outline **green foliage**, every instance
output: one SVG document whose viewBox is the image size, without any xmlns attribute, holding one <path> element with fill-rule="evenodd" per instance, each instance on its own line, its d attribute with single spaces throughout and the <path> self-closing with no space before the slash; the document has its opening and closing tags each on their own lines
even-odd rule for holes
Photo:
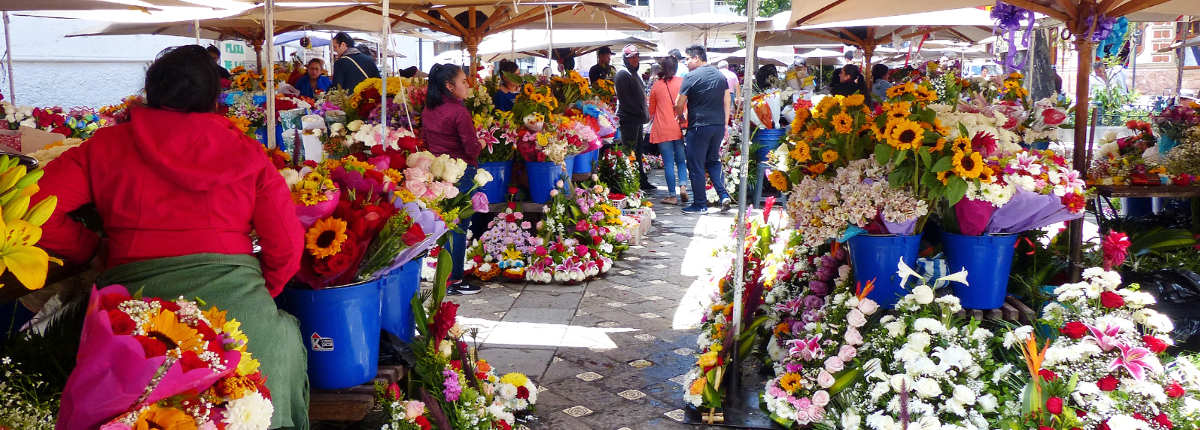
<svg viewBox="0 0 1200 430">
<path fill-rule="evenodd" d="M 759 17 L 770 17 L 778 13 L 791 10 L 791 0 L 761 0 L 758 6 Z M 745 16 L 747 11 L 747 0 L 731 0 L 726 4 L 730 5 L 735 12 L 740 15 Z"/>
<path fill-rule="evenodd" d="M 1134 104 L 1140 95 L 1136 91 L 1130 92 L 1119 86 L 1110 85 L 1096 90 L 1093 96 L 1092 107 L 1099 112 L 1097 125 L 1106 126 L 1120 126 L 1131 119 L 1146 120 L 1149 114 L 1146 110 L 1136 108 Z"/>
</svg>

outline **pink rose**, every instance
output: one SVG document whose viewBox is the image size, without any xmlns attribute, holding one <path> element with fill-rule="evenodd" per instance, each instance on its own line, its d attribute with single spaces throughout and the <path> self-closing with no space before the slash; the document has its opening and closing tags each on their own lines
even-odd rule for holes
<svg viewBox="0 0 1200 430">
<path fill-rule="evenodd" d="M 825 367 L 824 368 L 831 373 L 836 373 L 844 370 L 844 361 L 837 356 L 833 356 L 826 359 L 824 363 Z"/>
<path fill-rule="evenodd" d="M 442 188 L 441 192 L 442 198 L 447 199 L 453 199 L 461 193 L 458 188 L 452 184 L 442 183 Z"/>
<path fill-rule="evenodd" d="M 823 388 L 828 388 L 834 385 L 836 381 L 832 374 L 823 369 L 818 375 L 817 380 L 819 386 Z"/>
<path fill-rule="evenodd" d="M 855 346 L 863 344 L 863 340 L 862 336 L 856 328 L 851 327 L 847 329 L 845 334 L 844 339 L 847 345 Z"/>
<path fill-rule="evenodd" d="M 860 302 L 857 308 L 862 314 L 866 315 L 870 315 L 874 313 L 878 310 L 878 304 L 872 300 L 868 298 L 863 298 Z"/>
<path fill-rule="evenodd" d="M 813 403 L 808 410 L 809 419 L 814 422 L 822 420 L 824 416 L 824 408 Z"/>
<path fill-rule="evenodd" d="M 405 403 L 405 417 L 415 417 L 423 415 L 425 411 L 425 406 L 423 402 L 417 401 L 410 401 Z"/>
<path fill-rule="evenodd" d="M 472 195 L 471 200 L 472 207 L 476 212 L 481 213 L 486 213 L 489 209 L 488 205 L 489 203 L 486 194 L 481 192 L 477 192 Z"/>
<path fill-rule="evenodd" d="M 847 321 L 850 326 L 854 328 L 861 327 L 866 324 L 866 320 L 865 315 L 857 309 L 851 309 L 847 315 Z"/>
<path fill-rule="evenodd" d="M 430 173 L 427 169 L 425 169 L 414 167 L 410 167 L 405 169 L 403 173 L 405 177 L 409 181 L 428 182 Z"/>
<path fill-rule="evenodd" d="M 822 408 L 827 405 L 830 401 L 830 396 L 828 392 L 824 390 L 820 390 L 815 393 L 812 397 L 812 401 L 813 405 Z"/>
<path fill-rule="evenodd" d="M 423 196 L 427 192 L 427 187 L 424 182 L 409 179 L 404 185 L 406 190 L 410 192 L 415 196 L 419 198 Z"/>
<path fill-rule="evenodd" d="M 848 345 L 844 345 L 838 350 L 837 357 L 843 362 L 850 362 L 857 354 L 857 350 L 852 346 Z"/>
</svg>

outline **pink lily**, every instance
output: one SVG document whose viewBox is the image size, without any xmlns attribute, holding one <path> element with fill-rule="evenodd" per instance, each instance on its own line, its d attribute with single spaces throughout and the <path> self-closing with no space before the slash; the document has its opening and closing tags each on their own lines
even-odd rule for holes
<svg viewBox="0 0 1200 430">
<path fill-rule="evenodd" d="M 820 347 L 820 342 L 821 336 L 818 335 L 807 339 L 795 340 L 788 341 L 790 345 L 789 354 L 794 357 L 799 356 L 802 360 L 807 361 L 817 360 L 823 358 L 823 352 Z"/>
<path fill-rule="evenodd" d="M 779 311 L 785 312 L 789 314 L 794 315 L 800 314 L 803 309 L 803 302 L 802 298 L 797 297 L 790 300 L 785 303 L 782 303 L 775 306 L 775 309 Z"/>
<path fill-rule="evenodd" d="M 1114 343 L 1117 339 L 1115 338 L 1119 331 L 1119 327 L 1108 325 L 1102 330 L 1094 326 L 1088 324 L 1084 324 L 1091 334 L 1097 345 L 1105 352 L 1112 350 L 1115 347 L 1119 346 Z"/>
<path fill-rule="evenodd" d="M 1116 345 L 1121 351 L 1121 356 L 1117 357 L 1109 367 L 1109 371 L 1121 368 L 1126 369 L 1137 381 L 1141 381 L 1144 377 L 1144 371 L 1148 368 L 1154 371 L 1161 371 L 1161 365 L 1153 354 L 1149 349 L 1141 347 L 1133 347 L 1122 344 Z"/>
</svg>

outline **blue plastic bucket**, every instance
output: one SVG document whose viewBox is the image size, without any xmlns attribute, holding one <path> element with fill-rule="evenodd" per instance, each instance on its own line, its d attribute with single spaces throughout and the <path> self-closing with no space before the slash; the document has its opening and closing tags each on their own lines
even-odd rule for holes
<svg viewBox="0 0 1200 430">
<path fill-rule="evenodd" d="M 513 161 L 507 161 L 487 162 L 479 164 L 479 168 L 488 172 L 492 175 L 493 180 L 482 186 L 481 190 L 487 196 L 489 203 L 495 203 L 504 202 L 512 170 Z"/>
<path fill-rule="evenodd" d="M 416 258 L 386 276 L 383 289 L 382 310 L 382 329 L 398 337 L 405 342 L 411 342 L 414 334 L 414 322 L 411 305 L 411 300 L 419 289 L 420 280 L 421 258 Z"/>
<path fill-rule="evenodd" d="M 578 155 L 572 155 L 566 157 L 564 162 L 564 166 L 566 170 L 566 175 L 569 179 L 575 172 L 575 165 Z"/>
<path fill-rule="evenodd" d="M 573 170 L 574 173 L 592 173 L 594 162 L 596 161 L 599 150 L 598 149 L 582 153 L 575 156 L 575 160 Z"/>
<path fill-rule="evenodd" d="M 1159 134 L 1157 146 L 1158 150 L 1161 155 L 1166 155 L 1168 151 L 1178 145 L 1177 140 L 1171 137 L 1164 134 Z"/>
<path fill-rule="evenodd" d="M 559 165 L 553 162 L 527 162 L 526 167 L 528 175 L 530 199 L 535 203 L 546 203 L 550 197 L 550 191 L 554 188 L 557 181 L 561 179 L 562 169 Z"/>
<path fill-rule="evenodd" d="M 1040 141 L 1036 141 L 1031 143 L 1027 145 L 1027 149 L 1034 150 L 1045 150 L 1049 148 L 1049 140 L 1042 140 Z"/>
<path fill-rule="evenodd" d="M 1138 198 L 1124 198 L 1125 216 L 1128 218 L 1140 217 L 1154 214 L 1153 203 L 1153 198 L 1147 197 L 1140 197 Z"/>
<path fill-rule="evenodd" d="M 783 128 L 765 129 L 760 128 L 755 133 L 753 140 L 758 146 L 754 154 L 755 160 L 761 162 L 767 159 L 767 154 L 776 149 L 780 144 L 782 139 L 786 134 L 787 130 Z"/>
<path fill-rule="evenodd" d="M 282 136 L 283 129 L 280 124 L 276 124 L 276 144 L 280 149 L 290 153 L 290 148 L 286 148 Z M 265 126 L 255 129 L 255 138 L 266 148 L 268 144 Z"/>
<path fill-rule="evenodd" d="M 987 234 L 979 236 L 969 236 L 944 232 L 943 237 L 948 273 L 954 273 L 966 269 L 968 285 L 952 282 L 953 291 L 960 300 L 963 307 L 969 309 L 996 309 L 1002 306 L 1005 300 L 1015 245 L 1019 236 L 1015 234 Z"/>
<path fill-rule="evenodd" d="M 384 281 L 381 279 L 321 290 L 286 288 L 282 295 L 284 308 L 299 320 L 301 334 L 308 353 L 308 374 L 312 387 L 325 390 L 340 389 L 359 385 L 371 381 L 377 373 L 379 355 L 381 291 Z"/>
<path fill-rule="evenodd" d="M 859 234 L 849 240 L 849 251 L 856 282 L 865 286 L 869 281 L 874 280 L 874 289 L 867 295 L 885 309 L 891 309 L 900 298 L 907 294 L 907 290 L 900 283 L 897 266 L 901 257 L 910 266 L 915 264 L 921 236 L 913 235 L 877 235 Z"/>
</svg>

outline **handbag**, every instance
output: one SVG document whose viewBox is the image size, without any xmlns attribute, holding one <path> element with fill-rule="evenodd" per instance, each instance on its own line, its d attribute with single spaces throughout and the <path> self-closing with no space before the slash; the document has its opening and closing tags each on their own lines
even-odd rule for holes
<svg viewBox="0 0 1200 430">
<path fill-rule="evenodd" d="M 682 130 L 686 130 L 688 125 L 686 117 L 681 115 L 677 115 L 678 126 Z M 669 96 L 673 103 L 677 99 L 677 95 L 671 95 L 670 82 L 663 82 L 667 90 Z M 675 77 L 671 78 L 674 79 Z"/>
</svg>

